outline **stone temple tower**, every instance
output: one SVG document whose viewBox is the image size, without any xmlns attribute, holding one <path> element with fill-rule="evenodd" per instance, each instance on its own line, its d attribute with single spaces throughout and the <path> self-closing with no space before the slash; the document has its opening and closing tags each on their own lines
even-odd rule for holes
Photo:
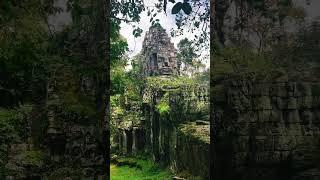
<svg viewBox="0 0 320 180">
<path fill-rule="evenodd" d="M 174 44 L 170 42 L 170 38 L 166 32 L 164 28 L 162 28 L 160 24 L 156 24 L 158 25 L 151 26 L 146 33 L 143 43 L 142 52 L 141 51 L 142 57 L 142 72 L 144 76 L 154 76 L 161 75 L 165 76 L 174 75 L 178 75 L 180 74 L 179 70 L 180 64 L 177 59 L 177 51 L 174 46 Z"/>
</svg>

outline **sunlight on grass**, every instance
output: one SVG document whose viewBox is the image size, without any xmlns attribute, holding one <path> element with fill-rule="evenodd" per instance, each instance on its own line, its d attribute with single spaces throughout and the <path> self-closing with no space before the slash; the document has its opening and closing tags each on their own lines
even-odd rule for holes
<svg viewBox="0 0 320 180">
<path fill-rule="evenodd" d="M 116 165 L 117 164 L 111 164 L 110 169 L 111 176 L 110 180 L 160 180 L 158 179 L 163 180 L 172 179 L 172 175 L 167 171 L 159 167 L 151 161 L 142 159 L 131 158 L 125 157 L 127 158 L 119 158 L 118 162 L 120 162 Z"/>
</svg>

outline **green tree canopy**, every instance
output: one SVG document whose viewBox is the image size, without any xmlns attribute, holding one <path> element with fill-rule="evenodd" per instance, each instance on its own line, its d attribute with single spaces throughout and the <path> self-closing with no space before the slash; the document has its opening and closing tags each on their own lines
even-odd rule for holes
<svg viewBox="0 0 320 180">
<path fill-rule="evenodd" d="M 179 42 L 177 46 L 178 46 L 178 58 L 181 60 L 190 64 L 193 64 L 193 60 L 194 60 L 200 56 L 196 53 L 195 47 L 194 49 L 193 45 L 193 42 L 189 40 L 186 37 Z"/>
</svg>

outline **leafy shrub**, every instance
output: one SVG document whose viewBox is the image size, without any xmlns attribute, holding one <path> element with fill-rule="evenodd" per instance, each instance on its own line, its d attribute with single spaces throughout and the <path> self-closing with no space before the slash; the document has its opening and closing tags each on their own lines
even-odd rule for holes
<svg viewBox="0 0 320 180">
<path fill-rule="evenodd" d="M 0 140 L 0 144 L 6 144 L 18 142 L 23 135 L 25 134 L 26 128 L 25 129 L 26 125 L 25 117 L 31 110 L 31 106 L 27 105 L 23 106 L 18 109 L 11 109 L 13 110 L 5 109 L 0 108 L 0 135 L 1 133 Z"/>
<path fill-rule="evenodd" d="M 162 98 L 158 104 L 156 106 L 157 111 L 159 112 L 161 116 L 163 116 L 167 114 L 169 114 L 170 110 L 169 99 L 169 95 L 167 92 Z"/>
</svg>

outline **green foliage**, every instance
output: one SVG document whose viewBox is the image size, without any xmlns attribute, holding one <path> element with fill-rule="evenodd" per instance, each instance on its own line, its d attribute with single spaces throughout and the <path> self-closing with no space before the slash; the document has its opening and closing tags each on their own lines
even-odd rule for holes
<svg viewBox="0 0 320 180">
<path fill-rule="evenodd" d="M 47 41 L 49 37 L 45 26 L 47 17 L 49 15 L 59 11 L 58 8 L 53 7 L 53 1 L 42 1 L 40 2 L 35 0 L 23 1 L 11 0 L 13 1 L 4 1 L 0 5 L 0 70 L 1 74 L 0 79 L 1 84 L 4 88 L 13 89 L 25 93 L 30 83 L 31 78 L 42 78 L 46 77 L 46 74 L 41 74 L 41 76 L 37 76 L 40 69 L 44 69 L 43 64 L 50 64 L 49 57 L 46 51 L 47 49 Z"/>
<path fill-rule="evenodd" d="M 5 163 L 7 159 L 7 155 L 8 145 L 12 144 L 13 143 L 17 143 L 23 140 L 27 130 L 26 128 L 27 124 L 25 119 L 27 114 L 31 111 L 31 106 L 23 106 L 18 109 L 14 110 L 15 109 L 6 109 L 0 108 L 0 135 L 1 133 L 0 140 L 0 178 L 4 178 L 2 176 L 7 173 L 7 172 L 4 167 Z"/>
<path fill-rule="evenodd" d="M 193 46 L 193 42 L 188 40 L 186 37 L 179 42 L 177 46 L 178 46 L 178 55 L 177 57 L 181 60 L 190 64 L 193 64 L 193 60 L 194 60 L 200 56 L 196 53 L 195 47 L 194 49 Z"/>
<path fill-rule="evenodd" d="M 175 77 L 169 77 L 165 78 L 159 77 L 147 77 L 146 82 L 146 87 L 148 88 L 159 89 L 176 88 L 184 86 L 192 86 L 196 84 L 196 82 L 191 78 L 182 76 L 179 76 Z"/>
<path fill-rule="evenodd" d="M 142 117 L 140 112 L 138 111 L 128 111 L 130 112 L 126 112 L 123 116 L 121 120 L 123 120 L 121 121 L 126 123 L 124 124 L 128 123 L 131 124 L 131 122 L 134 124 L 138 124 L 141 119 L 141 117 Z"/>
<path fill-rule="evenodd" d="M 192 8 L 190 4 L 186 1 L 182 2 L 184 3 L 178 2 L 173 6 L 171 14 L 172 12 L 172 14 L 176 14 L 178 13 L 182 10 L 183 10 L 185 14 L 189 15 L 192 11 Z"/>
<path fill-rule="evenodd" d="M 25 119 L 27 115 L 31 112 L 31 106 L 27 105 L 25 105 L 16 110 L 12 109 L 12 110 L 8 109 L 4 109 L 0 108 L 0 135 L 1 133 L 0 140 L 0 144 L 8 144 L 18 142 L 20 139 L 25 133 L 27 124 Z"/>
<path fill-rule="evenodd" d="M 199 83 L 200 84 L 205 84 L 209 85 L 210 77 L 210 69 L 208 69 L 203 72 L 195 75 L 195 81 Z"/>
<path fill-rule="evenodd" d="M 0 144 L 8 144 L 16 142 L 19 140 L 20 140 L 19 135 L 18 128 L 21 121 L 21 117 L 19 117 L 19 114 L 14 110 L 12 110 L 0 109 L 0 131 L 1 135 L 0 140 L 1 143 Z"/>
<path fill-rule="evenodd" d="M 198 102 L 196 105 L 196 111 L 201 112 L 208 112 L 209 105 L 203 102 Z"/>
<path fill-rule="evenodd" d="M 111 107 L 117 107 L 121 106 L 122 102 L 121 104 L 121 100 L 122 96 L 119 94 L 111 96 L 110 97 L 110 103 Z"/>
<path fill-rule="evenodd" d="M 138 29 L 134 29 L 133 32 L 134 37 L 138 37 L 141 36 L 141 35 L 143 31 L 141 28 L 136 28 Z"/>
<path fill-rule="evenodd" d="M 164 116 L 170 113 L 169 95 L 170 94 L 166 93 L 164 95 L 156 106 L 157 111 L 159 112 L 161 116 Z"/>
<path fill-rule="evenodd" d="M 169 114 L 170 110 L 170 108 L 169 104 L 165 101 L 161 100 L 160 103 L 157 104 L 156 107 L 161 116 L 163 116 Z"/>
<path fill-rule="evenodd" d="M 182 9 L 183 11 L 186 15 L 189 15 L 191 13 L 192 9 L 191 5 L 186 1 L 182 2 L 184 3 L 178 2 L 172 7 L 171 13 L 174 14 L 178 14 Z"/>
<path fill-rule="evenodd" d="M 110 74 L 111 72 L 111 95 L 116 94 L 123 94 L 127 85 L 129 82 L 129 78 L 123 66 L 117 66 L 119 67 L 114 67 L 112 68 Z"/>
<path fill-rule="evenodd" d="M 126 59 L 124 59 L 122 58 L 124 53 L 128 50 L 128 45 L 126 39 L 119 34 L 119 27 L 115 26 L 117 25 L 112 25 L 111 33 L 112 35 L 110 39 L 110 52 L 111 66 L 116 66 L 116 64 L 119 64 L 126 65 L 126 61 L 122 61 Z M 138 31 L 134 33 L 135 37 L 138 33 L 143 33 L 139 31 Z"/>
<path fill-rule="evenodd" d="M 174 4 L 171 13 L 176 15 L 176 24 L 177 28 L 171 30 L 171 36 L 178 36 L 183 34 L 186 29 L 190 32 L 196 32 L 194 36 L 192 44 L 198 52 L 206 52 L 206 50 L 209 46 L 209 37 L 210 7 L 209 0 L 200 1 L 194 0 L 189 0 L 191 1 L 175 2 L 169 1 Z"/>
</svg>

